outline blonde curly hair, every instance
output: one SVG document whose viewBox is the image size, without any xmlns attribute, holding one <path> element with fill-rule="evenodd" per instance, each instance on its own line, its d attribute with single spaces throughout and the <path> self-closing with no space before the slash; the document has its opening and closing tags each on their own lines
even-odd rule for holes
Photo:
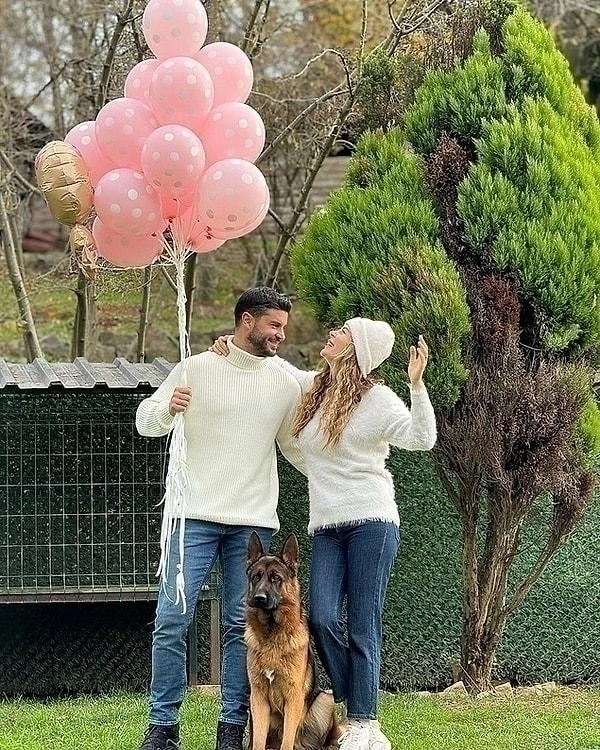
<svg viewBox="0 0 600 750">
<path fill-rule="evenodd" d="M 362 376 L 357 361 L 353 344 L 349 343 L 335 358 L 331 363 L 325 360 L 320 372 L 316 375 L 313 385 L 302 397 L 297 409 L 292 429 L 292 436 L 297 437 L 315 415 L 321 407 L 319 427 L 326 439 L 325 448 L 330 449 L 338 445 L 343 431 L 352 413 L 360 402 L 363 396 L 376 382 L 371 378 Z"/>
</svg>

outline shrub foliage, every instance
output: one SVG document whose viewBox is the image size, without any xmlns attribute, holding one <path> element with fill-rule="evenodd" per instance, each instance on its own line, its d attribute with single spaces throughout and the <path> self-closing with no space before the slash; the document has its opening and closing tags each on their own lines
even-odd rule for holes
<svg viewBox="0 0 600 750">
<path fill-rule="evenodd" d="M 292 263 L 298 289 L 323 322 L 336 322 L 357 314 L 386 319 L 394 327 L 398 346 L 382 371 L 387 381 L 404 397 L 407 350 L 421 332 L 430 342 L 432 355 L 426 378 L 439 419 L 439 440 L 433 455 L 435 468 L 463 526 L 463 620 L 461 650 L 465 681 L 475 690 L 489 687 L 494 656 L 507 620 L 540 577 L 549 560 L 578 523 L 593 495 L 596 461 L 600 448 L 600 416 L 590 384 L 600 355 L 600 200 L 600 124 L 575 84 L 548 31 L 512 2 L 479 2 L 473 11 L 471 43 L 451 46 L 468 51 L 426 73 L 400 126 L 365 134 L 359 142 L 344 184 L 309 223 L 306 234 L 294 249 Z M 521 548 L 524 529 L 532 525 L 540 540 L 538 557 L 523 575 L 511 577 L 512 565 Z M 543 525 L 536 520 L 540 500 L 549 506 Z"/>
</svg>

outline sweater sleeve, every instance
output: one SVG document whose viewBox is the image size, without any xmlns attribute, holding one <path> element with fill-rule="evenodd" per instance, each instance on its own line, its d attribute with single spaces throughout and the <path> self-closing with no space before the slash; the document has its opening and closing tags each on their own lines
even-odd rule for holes
<svg viewBox="0 0 600 750">
<path fill-rule="evenodd" d="M 276 355 L 273 360 L 293 377 L 297 380 L 303 392 L 309 389 L 312 384 L 317 373 L 316 371 L 308 371 L 300 369 L 296 367 L 286 360 Z"/>
<path fill-rule="evenodd" d="M 410 410 L 400 398 L 390 389 L 384 386 L 382 390 L 382 401 L 380 405 L 385 423 L 383 436 L 392 445 L 407 450 L 432 450 L 437 436 L 435 414 L 428 394 L 425 388 L 417 392 L 411 390 L 411 406 Z"/>
<path fill-rule="evenodd" d="M 182 373 L 180 364 L 177 364 L 156 391 L 150 396 L 139 403 L 136 413 L 136 427 L 140 435 L 148 437 L 160 437 L 165 435 L 170 431 L 175 417 L 169 413 L 169 403 L 175 387 L 181 384 Z"/>
<path fill-rule="evenodd" d="M 276 438 L 277 444 L 286 460 L 301 473 L 306 476 L 306 467 L 304 457 L 299 447 L 297 438 L 293 437 L 291 432 L 296 410 L 295 406 L 287 415 L 278 432 Z"/>
</svg>

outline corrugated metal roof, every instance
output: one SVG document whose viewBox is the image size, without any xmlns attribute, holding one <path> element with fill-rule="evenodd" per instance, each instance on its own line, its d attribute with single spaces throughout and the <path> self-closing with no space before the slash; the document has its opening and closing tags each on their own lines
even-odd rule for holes
<svg viewBox="0 0 600 750">
<path fill-rule="evenodd" d="M 0 359 L 0 389 L 11 387 L 22 389 L 42 389 L 57 385 L 62 386 L 67 389 L 84 388 L 93 388 L 98 385 L 104 385 L 109 388 L 122 389 L 134 389 L 143 383 L 157 388 L 175 365 L 162 358 L 157 358 L 148 363 L 131 363 L 123 358 L 117 358 L 111 363 L 91 363 L 86 358 L 78 357 L 71 363 L 49 363 L 39 357 L 30 363 L 7 363 L 4 359 Z"/>
</svg>

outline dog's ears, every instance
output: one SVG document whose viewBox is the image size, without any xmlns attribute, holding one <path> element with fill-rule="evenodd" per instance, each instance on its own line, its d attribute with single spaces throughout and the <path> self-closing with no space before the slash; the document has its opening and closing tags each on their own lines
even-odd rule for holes
<svg viewBox="0 0 600 750">
<path fill-rule="evenodd" d="M 299 546 L 297 538 L 295 534 L 291 532 L 286 539 L 283 544 L 280 556 L 283 561 L 286 565 L 289 568 L 296 574 L 298 570 Z"/>
<path fill-rule="evenodd" d="M 257 533 L 253 531 L 250 536 L 247 549 L 247 566 L 249 567 L 255 563 L 264 553 L 263 547 L 260 539 Z"/>
</svg>

